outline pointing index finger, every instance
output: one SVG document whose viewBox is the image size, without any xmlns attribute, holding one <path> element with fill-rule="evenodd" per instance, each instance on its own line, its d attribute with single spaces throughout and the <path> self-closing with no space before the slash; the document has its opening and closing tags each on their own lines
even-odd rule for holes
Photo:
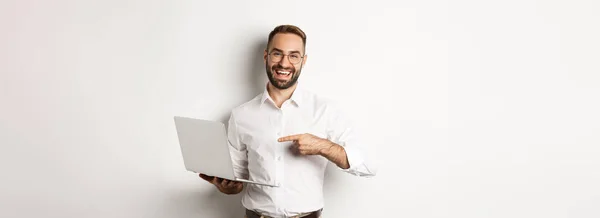
<svg viewBox="0 0 600 218">
<path fill-rule="evenodd" d="M 282 137 L 278 139 L 279 142 L 290 141 L 298 140 L 299 139 L 301 135 L 292 135 L 288 136 Z"/>
</svg>

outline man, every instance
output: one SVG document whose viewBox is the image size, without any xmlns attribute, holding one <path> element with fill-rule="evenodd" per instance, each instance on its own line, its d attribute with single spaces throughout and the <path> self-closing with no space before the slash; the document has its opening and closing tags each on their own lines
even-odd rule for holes
<svg viewBox="0 0 600 218">
<path fill-rule="evenodd" d="M 268 217 L 319 217 L 323 207 L 323 179 L 327 163 L 332 162 L 344 171 L 359 176 L 375 176 L 375 170 L 358 146 L 362 146 L 355 136 L 351 127 L 333 104 L 299 87 L 297 81 L 307 60 L 305 53 L 306 35 L 300 28 L 290 25 L 277 26 L 269 35 L 267 47 L 264 53 L 264 61 L 269 81 L 266 85 L 264 93 L 260 94 L 253 99 L 233 109 L 229 120 L 228 131 L 230 150 L 236 176 L 256 181 L 279 185 L 275 187 L 247 184 L 241 203 L 246 209 L 246 218 Z M 200 174 L 200 177 L 213 184 L 224 194 L 236 194 L 245 190 L 242 183 Z"/>
</svg>

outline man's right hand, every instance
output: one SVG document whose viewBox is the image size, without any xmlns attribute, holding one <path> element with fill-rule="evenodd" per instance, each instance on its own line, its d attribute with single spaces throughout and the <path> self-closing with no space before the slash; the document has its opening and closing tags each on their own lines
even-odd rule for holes
<svg viewBox="0 0 600 218">
<path fill-rule="evenodd" d="M 221 178 L 213 176 L 209 176 L 204 174 L 199 174 L 199 177 L 216 186 L 219 191 L 225 194 L 231 195 L 232 194 L 236 194 L 240 193 L 243 189 L 243 183 L 241 182 L 234 181 Z"/>
</svg>

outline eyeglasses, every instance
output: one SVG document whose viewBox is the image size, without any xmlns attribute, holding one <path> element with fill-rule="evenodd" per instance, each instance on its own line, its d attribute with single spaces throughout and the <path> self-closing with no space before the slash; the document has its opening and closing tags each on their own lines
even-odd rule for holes
<svg viewBox="0 0 600 218">
<path fill-rule="evenodd" d="M 269 53 L 269 58 L 270 56 L 271 61 L 276 62 L 280 62 L 284 56 L 288 56 L 288 58 L 289 62 L 293 64 L 297 64 L 301 62 L 304 57 L 304 56 L 299 55 L 301 54 L 294 53 L 287 55 L 286 55 L 279 51 L 271 51 L 273 52 Z"/>
</svg>

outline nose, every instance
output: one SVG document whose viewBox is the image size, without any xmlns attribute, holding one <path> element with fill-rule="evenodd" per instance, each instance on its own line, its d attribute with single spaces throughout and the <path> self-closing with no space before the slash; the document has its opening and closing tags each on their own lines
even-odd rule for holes
<svg viewBox="0 0 600 218">
<path fill-rule="evenodd" d="M 279 63 L 280 65 L 286 68 L 289 67 L 293 66 L 291 62 L 289 60 L 289 56 L 287 55 L 283 55 L 283 56 Z"/>
</svg>

